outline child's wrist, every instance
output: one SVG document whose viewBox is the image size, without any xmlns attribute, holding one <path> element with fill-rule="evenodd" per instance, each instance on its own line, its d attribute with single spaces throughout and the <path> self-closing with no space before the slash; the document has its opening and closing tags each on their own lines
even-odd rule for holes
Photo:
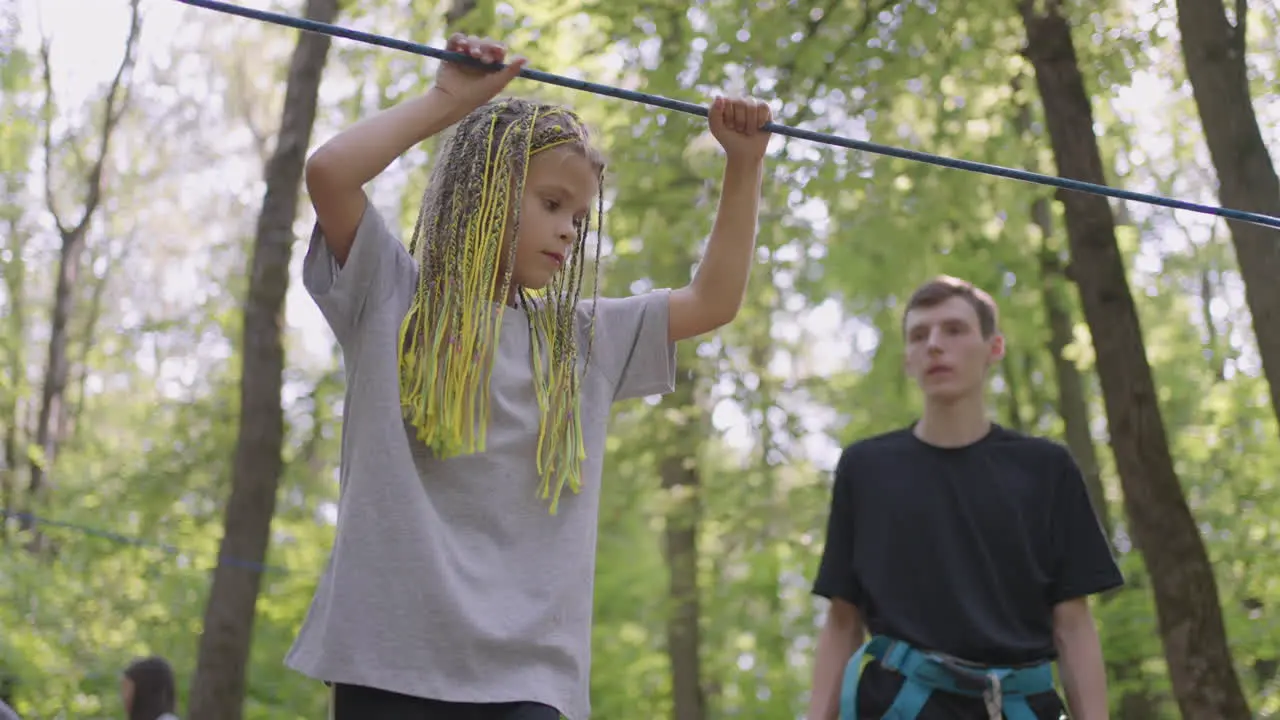
<svg viewBox="0 0 1280 720">
<path fill-rule="evenodd" d="M 438 110 L 443 115 L 463 117 L 472 109 L 464 107 L 465 103 L 450 91 L 437 85 L 433 84 L 421 99 Z"/>
<path fill-rule="evenodd" d="M 474 109 L 448 91 L 433 85 L 425 94 L 408 102 L 415 106 L 411 112 L 411 116 L 418 123 L 419 134 L 425 138 L 440 132 L 460 121 Z"/>
<path fill-rule="evenodd" d="M 765 154 L 744 153 L 726 153 L 726 169 L 733 171 L 753 172 L 762 170 Z"/>
</svg>

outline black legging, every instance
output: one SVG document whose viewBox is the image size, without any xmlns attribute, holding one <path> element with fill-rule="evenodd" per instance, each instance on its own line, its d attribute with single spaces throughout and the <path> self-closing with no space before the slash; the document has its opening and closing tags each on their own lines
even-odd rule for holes
<svg viewBox="0 0 1280 720">
<path fill-rule="evenodd" d="M 362 686 L 337 684 L 333 690 L 334 705 L 333 720 L 560 720 L 560 713 L 552 707 L 532 702 L 484 703 L 458 703 L 419 698 Z"/>
</svg>

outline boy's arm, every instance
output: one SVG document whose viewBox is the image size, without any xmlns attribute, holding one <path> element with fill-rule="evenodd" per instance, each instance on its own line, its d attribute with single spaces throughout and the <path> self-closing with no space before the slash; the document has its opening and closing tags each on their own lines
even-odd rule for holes
<svg viewBox="0 0 1280 720">
<path fill-rule="evenodd" d="M 425 95 L 389 108 L 359 122 L 331 139 L 313 153 L 306 164 L 305 183 L 317 216 L 317 221 L 331 253 L 340 265 L 345 263 L 368 202 L 362 187 L 383 171 L 399 156 L 417 144 L 442 131 L 497 94 L 517 75 L 524 64 L 523 59 L 516 59 L 500 71 L 466 68 L 444 62 L 434 85 Z M 447 49 L 468 54 L 484 62 L 504 62 L 505 50 L 502 45 L 454 35 Z"/>
<path fill-rule="evenodd" d="M 855 512 L 853 486 L 854 452 L 851 445 L 843 451 L 835 469 L 825 542 L 813 588 L 815 594 L 829 599 L 830 603 L 825 623 L 818 640 L 813 669 L 813 682 L 807 720 L 836 720 L 839 714 L 840 692 L 845 670 L 853 653 L 865 634 L 865 620 L 858 606 L 863 595 L 854 572 L 854 532 Z"/>
<path fill-rule="evenodd" d="M 840 709 L 840 696 L 845 670 L 856 648 L 862 641 L 865 632 L 860 612 L 854 605 L 840 598 L 832 598 L 825 623 L 818 639 L 814 663 L 811 697 L 806 720 L 837 720 Z"/>
<path fill-rule="evenodd" d="M 690 284 L 672 292 L 670 297 L 669 340 L 674 342 L 703 334 L 725 325 L 735 317 L 743 302 L 753 256 L 763 171 L 763 159 L 770 135 L 758 129 L 769 121 L 771 116 L 768 105 L 754 100 L 728 100 L 716 98 L 709 113 L 711 132 L 725 149 L 727 157 L 719 206 L 707 247 Z"/>
<path fill-rule="evenodd" d="M 1113 556 L 1109 541 L 1091 504 L 1082 473 L 1066 448 L 1060 447 L 1058 460 L 1061 470 L 1053 497 L 1050 540 L 1056 552 L 1057 560 L 1048 598 L 1051 604 L 1054 642 L 1059 655 L 1058 665 L 1071 717 L 1081 720 L 1102 720 L 1108 717 L 1106 678 L 1102 649 L 1087 597 L 1122 586 L 1124 580 Z"/>
<path fill-rule="evenodd" d="M 1055 606 L 1052 614 L 1055 643 L 1059 656 L 1059 669 L 1066 696 L 1070 717 L 1082 720 L 1105 720 L 1109 713 L 1103 656 L 1096 628 L 1087 600 L 1082 597 L 1061 602 Z"/>
</svg>

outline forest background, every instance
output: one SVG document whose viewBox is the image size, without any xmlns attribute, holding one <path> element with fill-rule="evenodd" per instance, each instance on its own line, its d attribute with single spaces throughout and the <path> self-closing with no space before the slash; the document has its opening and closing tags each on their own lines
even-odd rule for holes
<svg viewBox="0 0 1280 720">
<path fill-rule="evenodd" d="M 597 719 L 801 718 L 822 604 L 808 594 L 823 536 L 832 467 L 843 444 L 908 423 L 920 406 L 901 369 L 900 315 L 904 294 L 933 273 L 949 272 L 988 288 L 1000 303 L 1010 350 L 990 384 L 999 423 L 1066 442 L 1082 466 L 1129 585 L 1095 602 L 1118 719 L 1274 717 L 1280 712 L 1280 232 L 778 137 L 771 148 L 757 260 L 745 309 L 729 328 L 681 347 L 678 392 L 618 407 L 609 432 L 595 596 L 593 700 Z M 325 689 L 282 667 L 332 543 L 343 384 L 336 344 L 296 279 L 311 215 L 298 183 L 306 151 L 355 119 L 426 89 L 435 61 L 156 0 L 10 0 L 0 4 L 0 503 L 5 515 L 0 571 L 0 692 L 27 718 L 119 718 L 118 675 L 128 658 L 154 652 L 170 658 L 180 674 L 183 714 L 193 720 L 323 718 Z M 1000 1 L 865 0 L 644 2 L 493 0 L 248 1 L 244 4 L 437 45 L 453 29 L 502 38 L 540 69 L 700 103 L 719 90 L 771 98 L 780 123 L 1280 217 L 1274 158 L 1280 146 L 1280 5 L 1214 0 Z M 517 80 L 514 92 L 571 102 L 594 125 L 612 162 L 601 292 L 616 295 L 686 282 L 709 228 L 721 161 L 701 119 Z M 432 152 L 430 142 L 408 154 L 372 185 L 373 202 L 411 228 Z"/>
</svg>

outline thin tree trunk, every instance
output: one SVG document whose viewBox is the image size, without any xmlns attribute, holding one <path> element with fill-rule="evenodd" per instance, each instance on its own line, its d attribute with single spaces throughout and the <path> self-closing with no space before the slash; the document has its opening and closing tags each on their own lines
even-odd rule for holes
<svg viewBox="0 0 1280 720">
<path fill-rule="evenodd" d="M 1031 217 L 1044 239 L 1039 257 L 1042 300 L 1050 333 L 1046 348 L 1053 360 L 1057 392 L 1057 408 L 1064 425 L 1065 440 L 1083 475 L 1092 506 L 1108 538 L 1114 538 L 1114 523 L 1102 482 L 1101 469 L 1092 435 L 1092 421 L 1086 388 L 1086 377 L 1066 355 L 1066 350 L 1074 338 L 1072 310 L 1065 293 L 1070 280 L 1051 242 L 1055 232 L 1050 203 L 1043 197 L 1032 203 Z M 1160 720 L 1162 700 L 1144 685 L 1121 690 L 1119 717 L 1125 720 Z M 1124 688 L 1129 688 L 1132 680 L 1140 677 L 1141 670 L 1125 659 L 1106 658 L 1107 673 Z M 1020 133 L 1030 133 L 1032 126 L 1030 108 L 1024 105 L 1019 108 L 1018 124 Z M 1101 601 L 1108 604 L 1123 593 L 1140 591 L 1131 584 L 1103 595 Z"/>
<path fill-rule="evenodd" d="M 1035 429 L 1041 421 L 1047 409 L 1051 404 L 1047 399 L 1042 391 L 1042 387 L 1036 380 L 1036 374 L 1038 369 L 1036 361 L 1036 354 L 1029 352 L 1022 352 L 1022 376 L 1027 384 L 1026 395 L 1027 404 L 1032 409 L 1026 421 L 1029 428 Z"/>
<path fill-rule="evenodd" d="M 1099 463 L 1091 432 L 1091 418 L 1085 388 L 1085 376 L 1064 353 L 1073 338 L 1071 312 L 1063 291 L 1068 280 L 1055 254 L 1045 249 L 1041 255 L 1041 280 L 1044 306 L 1050 331 L 1048 350 L 1054 361 L 1058 397 L 1057 402 L 1059 413 L 1063 420 L 1065 440 L 1083 475 L 1091 503 L 1108 538 L 1114 538 L 1114 524 L 1105 495 Z M 1128 720 L 1160 720 L 1161 700 L 1144 686 L 1121 690 L 1119 719 Z M 1106 664 L 1109 675 L 1126 688 L 1130 681 L 1140 676 L 1140 669 L 1127 661 L 1108 658 Z M 1037 200 L 1032 214 L 1048 238 L 1052 232 L 1048 200 Z M 1110 602 L 1124 592 L 1134 592 L 1137 588 L 1129 587 L 1106 593 L 1102 599 L 1103 604 Z"/>
<path fill-rule="evenodd" d="M 1074 323 L 1069 302 L 1065 296 L 1066 285 L 1071 282 L 1056 251 L 1052 248 L 1055 229 L 1049 199 L 1041 197 L 1033 202 L 1030 209 L 1031 220 L 1041 233 L 1042 241 L 1039 257 L 1041 294 L 1049 335 L 1047 349 L 1053 360 L 1057 392 L 1057 410 L 1063 421 L 1065 441 L 1082 472 L 1091 503 L 1108 538 L 1113 538 L 1114 527 L 1101 478 L 1101 470 L 1092 436 L 1092 422 L 1085 387 L 1085 377 L 1066 355 L 1066 350 L 1074 339 Z M 1035 141 L 1030 135 L 1033 126 L 1030 107 L 1020 103 L 1017 116 L 1017 130 L 1031 142 Z M 1021 85 L 1021 77 L 1014 81 L 1015 92 Z M 1030 165 L 1039 164 L 1032 159 Z"/>
<path fill-rule="evenodd" d="M 78 278 L 90 224 L 101 204 L 104 176 L 110 142 L 128 104 L 128 78 L 135 63 L 141 20 L 138 0 L 132 0 L 130 26 L 122 59 L 111 82 L 106 96 L 102 124 L 98 132 L 98 153 L 84 179 L 84 197 L 79 219 L 73 224 L 67 224 L 58 209 L 52 176 L 54 143 L 53 136 L 54 95 L 50 59 L 50 44 L 47 40 L 41 45 L 42 77 L 45 92 L 43 144 L 46 205 L 61 239 L 58 270 L 52 307 L 47 359 L 33 441 L 41 456 L 30 464 L 28 503 L 33 510 L 39 501 L 59 445 L 59 428 L 70 370 L 68 328 L 74 305 Z M 26 531 L 33 528 L 32 518 L 24 517 L 22 526 Z"/>
<path fill-rule="evenodd" d="M 10 538 L 10 521 L 16 508 L 18 477 L 23 460 L 19 452 L 20 428 L 22 424 L 19 401 L 26 387 L 25 318 L 25 294 L 23 250 L 27 238 L 19 223 L 18 216 L 9 217 L 8 226 L 11 258 L 4 268 L 5 293 L 8 303 L 4 342 L 8 379 L 7 387 L 3 393 L 3 403 L 0 407 L 0 421 L 4 426 L 4 438 L 0 451 L 3 455 L 0 459 L 0 507 L 5 513 L 0 519 L 0 542 L 7 544 Z"/>
<path fill-rule="evenodd" d="M 661 462 L 660 469 L 663 490 L 668 496 L 664 535 L 664 547 L 669 576 L 669 611 L 667 615 L 667 647 L 670 663 L 673 698 L 673 720 L 706 720 L 706 701 L 702 686 L 700 610 L 698 575 L 699 552 L 697 539 L 701 516 L 701 479 L 695 464 L 695 452 L 702 430 L 686 427 L 678 429 L 685 441 Z M 684 408 L 689 424 L 695 424 L 701 413 L 695 406 L 693 387 L 698 378 L 690 371 L 667 401 L 674 407 Z"/>
<path fill-rule="evenodd" d="M 1017 375 L 1018 370 L 1013 357 L 1015 353 L 1010 352 L 1001 360 L 1001 375 L 1006 386 L 1005 393 L 1006 415 L 1010 428 L 1018 432 L 1027 432 L 1027 425 L 1022 412 L 1022 402 L 1021 383 Z"/>
<path fill-rule="evenodd" d="M 776 492 L 778 473 L 776 467 L 785 450 L 780 446 L 769 414 L 773 408 L 786 415 L 786 410 L 777 404 L 782 387 L 769 372 L 769 364 L 774 352 L 774 341 L 767 323 L 752 331 L 748 352 L 750 372 L 757 378 L 758 385 L 747 405 L 760 411 L 760 423 L 756 440 L 755 470 L 760 480 L 756 495 L 765 505 L 763 519 L 759 531 L 752 540 L 763 551 L 756 561 L 766 566 L 770 585 L 765 593 L 762 588 L 763 616 L 774 621 L 756 631 L 760 661 L 757 666 L 763 668 L 769 675 L 787 666 L 787 652 L 789 645 L 783 622 L 785 615 L 782 558 L 774 549 L 785 535 L 786 510 Z M 767 318 L 780 307 L 781 293 L 755 294 L 755 310 Z M 769 264 L 761 270 L 764 287 L 775 287 L 775 268 Z M 788 434 L 784 424 L 783 436 Z"/>
<path fill-rule="evenodd" d="M 668 600 L 666 616 L 666 644 L 672 692 L 672 720 L 706 720 L 708 713 L 701 654 L 701 597 L 698 579 L 702 484 L 696 462 L 706 424 L 706 416 L 699 404 L 697 389 L 700 380 L 695 353 L 681 352 L 681 365 L 688 368 L 679 378 L 674 392 L 664 398 L 664 404 L 674 410 L 662 424 L 664 432 L 669 434 L 666 453 L 660 460 L 659 469 L 666 502 L 663 548 L 668 572 Z M 660 14 L 660 62 L 651 77 L 657 87 L 679 87 L 679 74 L 686 68 L 689 50 L 689 21 L 684 8 L 671 6 Z M 676 266 L 690 267 L 696 258 L 689 256 L 676 259 Z M 680 179 L 696 187 L 701 187 L 701 180 L 690 175 Z M 674 140 L 677 146 L 690 138 L 682 136 Z"/>
<path fill-rule="evenodd" d="M 1186 67 L 1211 157 L 1219 179 L 1219 200 L 1224 206 L 1280 217 L 1280 181 L 1262 136 L 1251 98 L 1246 63 L 1246 32 L 1247 0 L 1235 0 L 1235 25 L 1228 20 L 1224 0 L 1177 0 L 1178 21 Z M 1265 375 L 1269 384 L 1274 413 L 1280 414 L 1280 281 L 1280 231 L 1249 223 L 1228 221 Z"/>
<path fill-rule="evenodd" d="M 1102 482 L 1100 466 L 1092 437 L 1090 414 L 1085 389 L 1085 378 L 1073 361 L 1066 356 L 1066 349 L 1074 339 L 1073 322 L 1069 306 L 1063 292 L 1067 278 L 1055 254 L 1049 251 L 1042 251 L 1040 259 L 1042 295 L 1050 335 L 1047 348 L 1053 359 L 1058 394 L 1057 406 L 1064 423 L 1065 440 L 1083 474 L 1091 503 L 1109 539 L 1114 529 Z M 1037 200 L 1037 208 L 1038 224 L 1048 219 L 1048 200 Z M 1051 226 L 1041 226 L 1051 232 Z"/>
<path fill-rule="evenodd" d="M 231 493 L 226 506 L 219 561 L 209 593 L 190 696 L 189 720 L 238 720 L 242 717 L 256 605 L 261 585 L 261 571 L 227 559 L 262 563 L 266 556 L 282 466 L 284 423 L 281 394 L 284 358 L 281 323 L 289 277 L 289 268 L 301 179 L 316 114 L 318 92 L 331 41 L 327 35 L 301 33 L 288 69 L 282 119 L 275 148 L 265 168 L 266 189 L 256 232 L 244 317 L 239 431 L 233 464 Z M 339 0 L 307 0 L 306 18 L 330 24 L 339 13 Z"/>
<path fill-rule="evenodd" d="M 75 376 L 76 391 L 70 403 L 63 403 L 60 415 L 58 436 L 65 442 L 74 444 L 76 430 L 80 416 L 84 408 L 91 353 L 96 343 L 97 332 L 102 312 L 103 299 L 109 283 L 114 261 L 109 256 L 104 258 L 107 264 L 100 277 L 96 279 L 89 301 L 87 316 L 81 335 L 82 341 Z"/>
<path fill-rule="evenodd" d="M 1247 720 L 1249 712 L 1227 644 L 1215 578 L 1206 551 L 1174 470 L 1138 317 L 1115 234 L 1115 218 L 1107 198 L 1073 191 L 1058 194 L 1064 206 L 1073 273 L 1093 339 L 1111 439 L 1133 537 L 1149 568 L 1160 630 L 1174 693 L 1184 717 Z M 1091 106 L 1080 72 L 1068 22 L 1061 13 L 1058 0 L 1019 2 L 1028 38 L 1025 53 L 1033 64 L 1059 175 L 1100 185 L 1106 181 L 1096 137 Z"/>
</svg>

